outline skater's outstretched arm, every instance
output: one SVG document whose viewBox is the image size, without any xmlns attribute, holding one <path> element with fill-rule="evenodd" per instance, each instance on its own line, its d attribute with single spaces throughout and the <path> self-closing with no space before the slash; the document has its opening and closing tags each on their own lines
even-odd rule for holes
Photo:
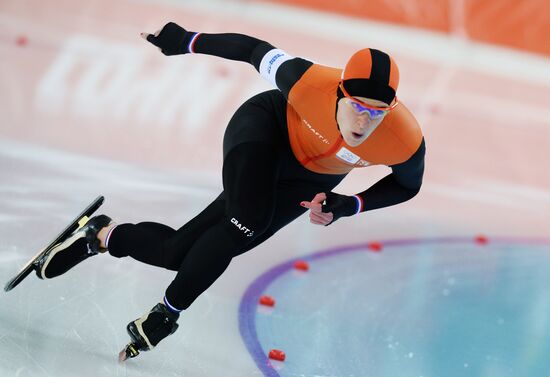
<svg viewBox="0 0 550 377">
<path fill-rule="evenodd" d="M 304 73 L 313 63 L 305 59 L 292 57 L 285 52 L 264 41 L 251 36 L 235 33 L 208 34 L 188 31 L 175 23 L 170 22 L 154 34 L 141 33 L 142 37 L 159 48 L 162 53 L 168 56 L 181 54 L 196 53 L 206 54 L 248 63 L 254 66 L 259 73 L 276 87 L 282 91 L 287 98 L 291 87 L 301 78 Z"/>
</svg>

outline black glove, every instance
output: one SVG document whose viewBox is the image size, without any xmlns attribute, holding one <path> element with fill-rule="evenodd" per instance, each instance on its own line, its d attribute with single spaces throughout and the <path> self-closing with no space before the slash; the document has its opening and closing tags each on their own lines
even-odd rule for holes
<svg viewBox="0 0 550 377">
<path fill-rule="evenodd" d="M 333 212 L 333 220 L 327 226 L 331 224 L 341 217 L 348 217 L 353 215 L 357 213 L 358 205 L 357 200 L 352 196 L 343 195 L 331 192 L 327 192 L 326 195 L 327 199 L 322 205 L 322 212 L 326 213 Z"/>
<path fill-rule="evenodd" d="M 147 40 L 161 49 L 162 53 L 168 56 L 188 53 L 188 45 L 194 33 L 186 31 L 184 28 L 172 22 L 170 22 L 163 27 L 158 36 L 151 34 L 147 35 Z"/>
<path fill-rule="evenodd" d="M 161 340 L 175 332 L 178 327 L 177 321 L 179 317 L 179 313 L 171 312 L 164 304 L 159 303 L 148 312 L 144 316 L 129 323 L 127 327 L 127 331 L 131 338 L 133 343 L 139 351 L 148 351 L 155 347 Z"/>
</svg>

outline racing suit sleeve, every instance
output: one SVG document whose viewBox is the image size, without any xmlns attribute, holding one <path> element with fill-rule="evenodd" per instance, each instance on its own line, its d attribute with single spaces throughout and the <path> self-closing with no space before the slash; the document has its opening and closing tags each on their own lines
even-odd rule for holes
<svg viewBox="0 0 550 377">
<path fill-rule="evenodd" d="M 188 31 L 175 23 L 171 22 L 166 24 L 157 36 L 149 34 L 146 39 L 153 44 L 161 49 L 162 53 L 166 55 L 175 55 L 191 53 L 197 53 L 217 56 L 227 59 L 249 63 L 267 80 L 281 91 L 287 99 L 291 88 L 301 77 L 313 63 L 305 59 L 293 57 L 267 42 L 251 36 L 235 33 L 210 34 Z"/>
</svg>

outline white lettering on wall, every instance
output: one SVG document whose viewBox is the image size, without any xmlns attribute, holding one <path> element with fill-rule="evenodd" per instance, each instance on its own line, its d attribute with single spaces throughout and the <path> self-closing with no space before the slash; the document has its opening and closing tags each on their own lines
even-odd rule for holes
<svg viewBox="0 0 550 377">
<path fill-rule="evenodd" d="M 159 125 L 180 127 L 190 130 L 203 126 L 204 120 L 212 111 L 220 111 L 220 106 L 230 98 L 238 84 L 238 75 L 227 75 L 222 78 L 214 74 L 213 63 L 197 62 L 196 56 L 171 57 L 160 63 L 151 57 L 151 47 L 146 44 L 142 46 L 111 41 L 83 35 L 76 35 L 66 41 L 38 84 L 35 97 L 35 105 L 39 110 L 52 114 L 69 114 L 89 118 L 100 118 L 118 121 L 131 121 L 137 124 L 154 123 Z M 225 108 L 224 111 L 234 110 Z"/>
</svg>

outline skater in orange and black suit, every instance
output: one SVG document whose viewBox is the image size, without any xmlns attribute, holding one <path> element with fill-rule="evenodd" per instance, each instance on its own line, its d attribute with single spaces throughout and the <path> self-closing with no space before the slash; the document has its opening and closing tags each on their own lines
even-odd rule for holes
<svg viewBox="0 0 550 377">
<path fill-rule="evenodd" d="M 414 197 L 421 187 L 424 168 L 425 143 L 419 125 L 408 109 L 395 97 L 400 75 L 397 66 L 389 55 L 376 49 L 363 49 L 354 54 L 343 69 L 332 68 L 294 57 L 264 41 L 241 34 L 210 34 L 190 32 L 176 24 L 170 23 L 154 34 L 142 33 L 143 37 L 167 55 L 201 53 L 249 63 L 276 88 L 259 94 L 246 101 L 231 118 L 223 139 L 223 192 L 192 220 L 177 230 L 160 223 L 116 224 L 108 218 L 80 238 L 99 240 L 99 251 L 107 251 L 115 257 L 130 256 L 145 263 L 177 271 L 176 277 L 167 288 L 163 300 L 144 316 L 130 323 L 129 332 L 140 350 L 152 349 L 161 340 L 175 331 L 179 315 L 226 270 L 233 258 L 256 247 L 309 209 L 310 222 L 321 225 L 328 225 L 340 218 L 401 203 Z M 391 167 L 391 173 L 367 189 L 351 196 L 334 193 L 332 189 L 353 169 L 373 165 L 383 165 Z M 82 253 L 88 241 L 74 241 L 70 244 L 60 245 L 46 263 L 40 277 L 49 278 L 59 275 L 74 266 L 63 255 Z"/>
</svg>

